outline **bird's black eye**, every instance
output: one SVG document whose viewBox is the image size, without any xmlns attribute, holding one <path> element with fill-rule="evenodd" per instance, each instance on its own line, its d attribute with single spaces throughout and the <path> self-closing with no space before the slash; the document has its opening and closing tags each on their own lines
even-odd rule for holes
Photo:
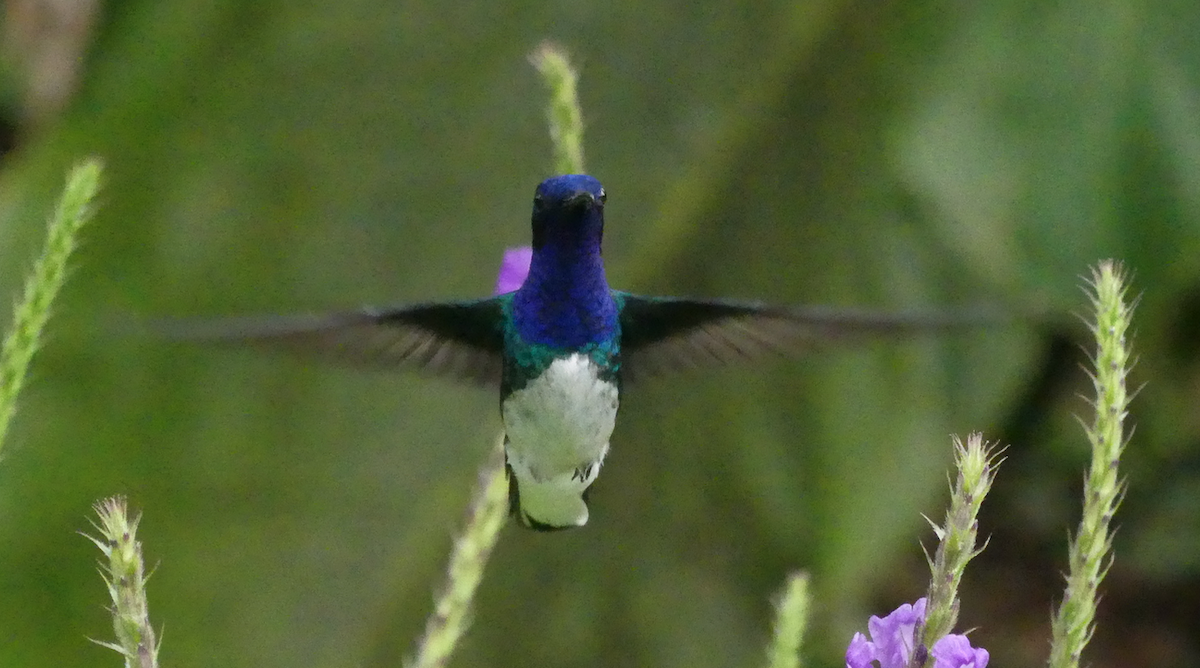
<svg viewBox="0 0 1200 668">
<path fill-rule="evenodd" d="M 598 196 L 598 199 L 602 204 L 606 202 L 606 192 L 602 189 L 601 189 Z"/>
<path fill-rule="evenodd" d="M 545 204 L 545 199 L 540 193 L 535 195 L 533 201 L 533 205 L 535 209 L 542 209 Z"/>
</svg>

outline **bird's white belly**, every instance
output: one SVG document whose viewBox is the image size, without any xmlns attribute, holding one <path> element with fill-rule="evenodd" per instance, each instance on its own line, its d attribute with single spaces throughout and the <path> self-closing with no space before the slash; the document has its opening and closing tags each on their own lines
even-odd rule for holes
<svg viewBox="0 0 1200 668">
<path fill-rule="evenodd" d="M 576 354 L 555 361 L 540 376 L 507 397 L 502 406 L 502 415 L 508 439 L 508 463 L 518 472 L 538 481 L 573 482 L 584 489 L 595 479 L 608 448 L 618 406 L 617 388 L 614 383 L 599 379 L 597 366 L 587 355 Z"/>
</svg>

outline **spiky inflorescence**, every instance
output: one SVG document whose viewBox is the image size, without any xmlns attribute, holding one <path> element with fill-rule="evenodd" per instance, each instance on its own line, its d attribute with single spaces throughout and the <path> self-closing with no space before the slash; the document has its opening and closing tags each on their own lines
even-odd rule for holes
<svg viewBox="0 0 1200 668">
<path fill-rule="evenodd" d="M 959 609 L 957 591 L 967 564 L 980 550 L 976 549 L 978 513 L 983 500 L 991 487 L 997 462 L 979 433 L 970 434 L 966 445 L 955 438 L 955 458 L 958 475 L 952 490 L 951 504 L 943 525 L 933 527 L 939 541 L 934 557 L 930 561 L 932 576 L 928 597 L 928 610 L 919 635 L 922 647 L 930 648 L 954 629 Z M 927 654 L 919 658 L 921 666 L 928 662 Z"/>
<path fill-rule="evenodd" d="M 808 623 L 810 599 L 809 588 L 809 575 L 804 572 L 793 572 L 788 577 L 776 603 L 776 614 L 774 634 L 769 649 L 768 668 L 800 668 L 802 664 L 801 655 L 803 636 Z"/>
<path fill-rule="evenodd" d="M 88 536 L 104 554 L 106 559 L 101 562 L 101 571 L 107 585 L 112 602 L 111 610 L 116 638 L 116 642 L 94 641 L 101 645 L 113 649 L 124 656 L 126 668 L 156 668 L 158 649 L 154 631 L 149 620 L 145 584 L 146 578 L 141 543 L 135 538 L 139 517 L 128 517 L 125 498 L 117 496 L 98 502 L 93 506 L 99 521 L 94 524 L 99 533 L 98 537 Z"/>
<path fill-rule="evenodd" d="M 1095 309 L 1095 321 L 1090 325 L 1097 342 L 1092 378 L 1096 396 L 1093 402 L 1095 413 L 1091 426 L 1085 426 L 1092 453 L 1090 469 L 1085 476 L 1083 515 L 1077 531 L 1070 542 L 1067 584 L 1063 599 L 1053 617 L 1050 668 L 1074 668 L 1079 666 L 1082 652 L 1093 634 L 1098 588 L 1112 560 L 1111 522 L 1124 492 L 1125 484 L 1118 474 L 1118 465 L 1125 443 L 1124 421 L 1130 399 L 1125 383 L 1132 360 L 1125 340 L 1133 308 L 1125 302 L 1124 274 L 1120 265 L 1111 261 L 1103 261 L 1093 272 L 1090 295 Z"/>
<path fill-rule="evenodd" d="M 548 110 L 549 125 L 554 154 L 554 168 L 556 174 L 579 174 L 584 172 L 582 143 L 583 131 L 582 114 L 576 87 L 578 76 L 562 47 L 550 42 L 545 42 L 530 57 L 530 61 L 542 76 L 551 94 Z"/>
<path fill-rule="evenodd" d="M 488 559 L 507 517 L 508 503 L 508 486 L 504 471 L 503 439 L 501 439 L 493 453 L 491 459 L 481 472 L 479 486 L 470 505 L 465 528 L 456 540 L 448 569 L 446 586 L 436 600 L 434 612 L 427 621 L 425 634 L 419 644 L 417 653 L 409 668 L 441 668 L 447 665 L 454 649 L 468 627 L 471 604 L 482 577 Z"/>
<path fill-rule="evenodd" d="M 75 166 L 68 176 L 66 186 L 49 223 L 45 247 L 26 280 L 22 298 L 15 307 L 12 325 L 0 351 L 0 449 L 3 444 L 30 361 L 38 347 L 42 330 L 49 318 L 51 305 L 66 280 L 67 262 L 78 243 L 78 232 L 93 214 L 92 201 L 98 190 L 102 169 L 99 159 L 88 159 Z"/>
</svg>

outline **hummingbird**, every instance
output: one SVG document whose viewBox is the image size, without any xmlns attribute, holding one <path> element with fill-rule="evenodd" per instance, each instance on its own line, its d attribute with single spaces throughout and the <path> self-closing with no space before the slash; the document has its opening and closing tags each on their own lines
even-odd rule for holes
<svg viewBox="0 0 1200 668">
<path fill-rule="evenodd" d="M 423 303 L 314 316 L 230 319 L 189 331 L 188 338 L 219 339 L 325 355 L 338 361 L 378 368 L 413 370 L 498 389 L 511 513 L 527 528 L 546 531 L 585 526 L 589 517 L 588 494 L 607 456 L 624 385 L 668 373 L 756 358 L 768 353 L 796 354 L 815 342 L 866 333 L 886 334 L 962 323 L 961 318 L 924 314 L 771 305 L 742 301 L 643 296 L 610 288 L 602 257 L 606 192 L 594 176 L 575 174 L 550 177 L 536 186 L 532 212 L 532 256 L 526 280 L 516 291 L 476 300 Z"/>
</svg>

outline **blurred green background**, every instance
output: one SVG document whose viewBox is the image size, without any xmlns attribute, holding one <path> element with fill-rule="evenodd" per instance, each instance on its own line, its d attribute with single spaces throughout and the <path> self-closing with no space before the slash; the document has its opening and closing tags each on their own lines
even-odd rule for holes
<svg viewBox="0 0 1200 668">
<path fill-rule="evenodd" d="M 292 312 L 487 294 L 503 247 L 527 243 L 531 191 L 551 164 L 541 85 L 525 56 L 545 38 L 563 43 L 580 67 L 588 168 L 609 190 L 606 262 L 614 285 L 636 291 L 895 308 L 991 303 L 1055 314 L 1035 325 L 841 350 L 630 388 L 586 529 L 549 535 L 505 529 L 455 666 L 745 666 L 759 663 L 770 628 L 770 598 L 791 568 L 810 568 L 816 580 L 812 665 L 836 666 L 853 630 L 923 592 L 927 581 L 918 540 L 933 541 L 921 514 L 942 517 L 952 434 L 978 430 L 1010 447 L 979 529 L 992 542 L 967 573 L 960 623 L 1000 666 L 1043 663 L 1087 452 L 1075 415 L 1087 415 L 1086 330 L 1069 313 L 1087 313 L 1080 277 L 1103 256 L 1126 261 L 1137 293 L 1135 434 L 1124 461 L 1130 482 L 1089 665 L 1200 665 L 1200 100 L 1200 7 L 1194 0 L 931 1 L 430 3 L 136 0 L 108 3 L 5 2 L 0 177 L 0 285 L 15 295 L 67 166 L 86 153 L 106 159 L 106 185 L 0 464 L 0 666 L 118 666 L 119 657 L 86 641 L 110 636 L 94 546 L 80 536 L 96 498 L 122 492 L 143 512 L 152 617 L 163 631 L 163 666 L 396 666 L 412 650 L 497 421 L 495 394 L 441 382 L 340 369 L 273 356 L 178 345 L 135 334 L 134 318 Z"/>
</svg>

